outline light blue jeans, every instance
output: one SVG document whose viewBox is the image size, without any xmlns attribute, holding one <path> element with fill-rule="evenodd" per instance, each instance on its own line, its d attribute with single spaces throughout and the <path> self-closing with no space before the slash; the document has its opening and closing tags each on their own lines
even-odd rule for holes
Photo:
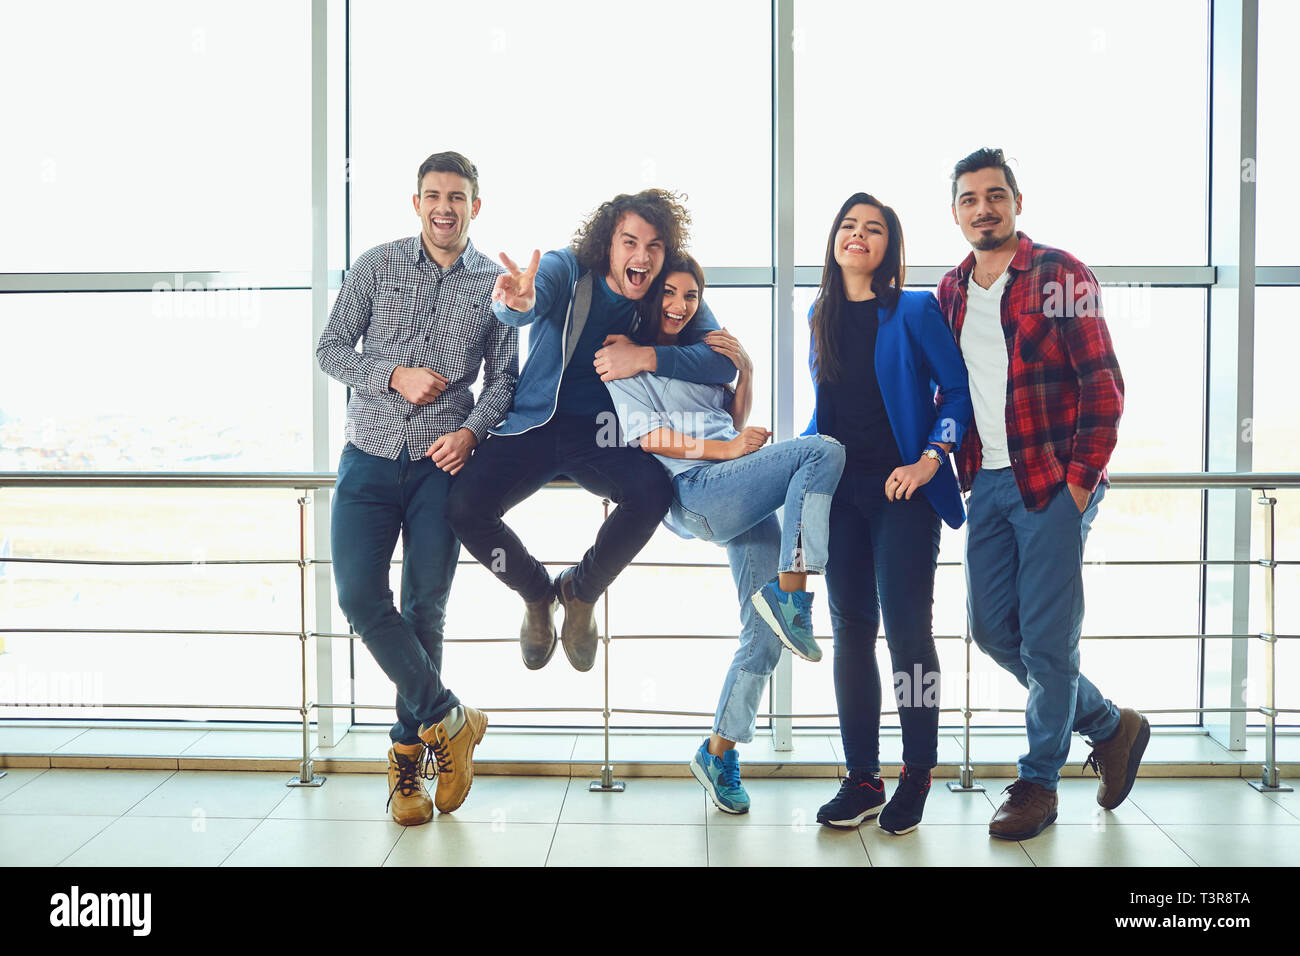
<svg viewBox="0 0 1300 956">
<path fill-rule="evenodd" d="M 1033 513 L 1024 506 L 1012 468 L 979 470 L 968 503 L 966 562 L 969 620 L 973 641 L 1029 690 L 1025 723 L 1030 751 L 1018 760 L 1018 776 L 1055 791 L 1061 769 L 1068 757 L 1072 730 L 1096 742 L 1114 735 L 1119 726 L 1119 711 L 1079 669 L 1079 643 L 1084 610 L 1082 567 L 1084 544 L 1107 487 L 1099 483 L 1082 514 L 1064 484 L 1042 510 Z"/>
<path fill-rule="evenodd" d="M 811 435 L 764 447 L 739 459 L 708 463 L 676 477 L 670 514 L 677 524 L 699 538 L 725 546 L 739 601 L 741 622 L 740 644 L 725 677 L 712 732 L 740 744 L 752 742 L 758 709 L 766 683 L 780 657 L 782 644 L 756 611 L 750 598 L 781 571 L 823 573 L 827 559 L 830 505 L 844 465 L 844 446 L 828 436 Z M 784 522 L 778 521 L 774 512 L 784 506 Z"/>
</svg>

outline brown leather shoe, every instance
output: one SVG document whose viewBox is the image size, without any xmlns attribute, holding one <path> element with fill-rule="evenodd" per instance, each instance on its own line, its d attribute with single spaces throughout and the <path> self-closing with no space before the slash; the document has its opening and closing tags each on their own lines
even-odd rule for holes
<svg viewBox="0 0 1300 956">
<path fill-rule="evenodd" d="M 1122 708 L 1120 712 L 1120 726 L 1116 733 L 1105 741 L 1094 743 L 1092 751 L 1084 764 L 1084 768 L 1091 767 L 1100 779 L 1097 797 L 1098 805 L 1112 811 L 1125 800 L 1134 784 L 1139 766 L 1150 737 L 1150 724 L 1143 715 L 1131 708 Z"/>
<path fill-rule="evenodd" d="M 535 670 L 542 668 L 549 662 L 557 644 L 557 635 L 553 618 L 557 605 L 553 587 L 543 600 L 535 602 L 525 602 L 525 615 L 520 628 L 520 645 L 524 664 L 528 669 Z"/>
<path fill-rule="evenodd" d="M 599 640 L 594 614 L 595 605 L 581 600 L 574 595 L 572 589 L 572 579 L 575 569 L 570 567 L 559 575 L 555 581 L 557 596 L 566 610 L 560 638 L 567 658 L 574 668 L 581 672 L 589 671 L 594 664 Z"/>
<path fill-rule="evenodd" d="M 989 834 L 994 837 L 1007 840 L 1025 840 L 1036 836 L 1057 819 L 1058 794 L 1026 779 L 1018 779 L 1002 791 L 1010 795 L 995 813 L 989 824 Z"/>
<path fill-rule="evenodd" d="M 473 750 L 482 741 L 488 722 L 487 715 L 462 703 L 463 723 L 453 731 L 449 726 L 450 714 L 439 723 L 420 727 L 419 735 L 429 747 L 438 769 L 434 803 L 440 813 L 448 813 L 458 809 L 466 798 L 473 782 Z"/>
<path fill-rule="evenodd" d="M 396 744 L 388 751 L 388 782 L 390 787 L 389 806 L 394 821 L 404 826 L 420 825 L 428 822 L 433 817 L 433 802 L 420 778 L 429 776 L 421 766 L 425 748 L 423 744 L 407 746 Z"/>
</svg>

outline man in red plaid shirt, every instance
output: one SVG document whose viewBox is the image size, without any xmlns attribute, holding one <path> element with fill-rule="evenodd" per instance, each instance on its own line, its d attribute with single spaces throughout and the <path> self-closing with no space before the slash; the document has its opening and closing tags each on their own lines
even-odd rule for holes
<svg viewBox="0 0 1300 956">
<path fill-rule="evenodd" d="M 1036 244 L 1015 228 L 1023 200 L 1001 149 L 980 149 L 958 162 L 953 172 L 953 216 L 974 251 L 942 278 L 937 295 L 967 364 L 975 421 L 956 457 L 963 490 L 969 492 L 966 542 L 968 613 L 973 641 L 1030 690 L 1025 718 L 1030 751 L 1018 761 L 1018 778 L 989 824 L 991 836 L 1016 840 L 1034 837 L 1057 818 L 1057 785 L 1074 730 L 1091 740 L 1093 751 L 1087 762 L 1101 777 L 1097 803 L 1112 810 L 1128 796 L 1149 737 L 1149 723 L 1137 710 L 1115 708 L 1079 670 L 1079 641 L 1083 616 L 1082 563 L 1084 543 L 1107 485 L 1106 465 L 1115 445 L 1125 389 L 1102 312 L 1098 281 L 1084 264 L 1062 250 Z"/>
</svg>

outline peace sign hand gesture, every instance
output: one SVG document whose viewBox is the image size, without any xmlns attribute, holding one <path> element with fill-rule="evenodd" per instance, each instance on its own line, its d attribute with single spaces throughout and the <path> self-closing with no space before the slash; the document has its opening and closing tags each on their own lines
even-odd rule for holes
<svg viewBox="0 0 1300 956">
<path fill-rule="evenodd" d="M 532 254 L 528 267 L 521 272 L 517 264 L 503 252 L 498 255 L 508 271 L 497 278 L 492 297 L 494 302 L 499 301 L 512 310 L 518 312 L 527 312 L 533 309 L 536 299 L 535 286 L 534 282 L 540 259 L 540 251 L 535 249 Z"/>
</svg>

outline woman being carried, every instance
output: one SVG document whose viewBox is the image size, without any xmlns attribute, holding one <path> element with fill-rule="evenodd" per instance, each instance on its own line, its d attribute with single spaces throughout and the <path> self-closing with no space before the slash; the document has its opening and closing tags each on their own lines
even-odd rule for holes
<svg viewBox="0 0 1300 956">
<path fill-rule="evenodd" d="M 844 463 L 844 450 L 836 440 L 815 435 L 766 446 L 770 431 L 744 424 L 752 403 L 752 363 L 737 339 L 724 330 L 711 332 L 703 341 L 731 359 L 740 372 L 735 391 L 723 386 L 698 384 L 642 372 L 631 378 L 607 382 L 625 439 L 657 457 L 673 477 L 674 497 L 664 524 L 683 538 L 695 537 L 725 545 L 740 604 L 741 642 L 725 678 L 710 737 L 698 749 L 689 766 L 718 808 L 731 813 L 746 813 L 751 802 L 740 780 L 736 744 L 752 741 L 760 698 L 784 645 L 808 661 L 821 660 L 811 621 L 812 594 L 806 590 L 806 575 L 823 573 L 827 559 L 829 507 Z M 702 270 L 692 257 L 666 263 L 662 295 L 648 296 L 638 335 L 643 344 L 672 345 L 699 309 L 705 284 Z M 784 529 L 774 513 L 784 506 Z"/>
</svg>

